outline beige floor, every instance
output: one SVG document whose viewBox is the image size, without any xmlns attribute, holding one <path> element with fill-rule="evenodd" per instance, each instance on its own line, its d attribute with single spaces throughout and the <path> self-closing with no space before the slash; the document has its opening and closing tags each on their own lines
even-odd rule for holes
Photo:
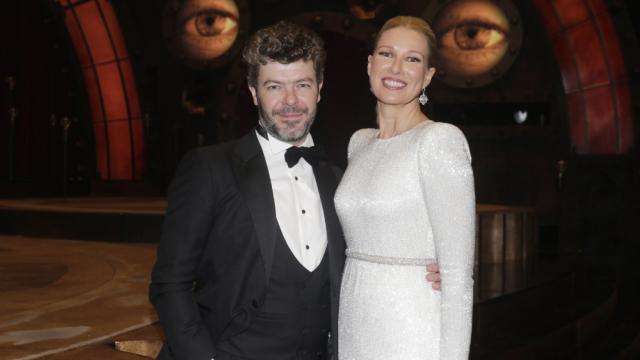
<svg viewBox="0 0 640 360">
<path fill-rule="evenodd" d="M 158 331 L 149 326 L 158 320 L 147 298 L 149 274 L 155 255 L 155 245 L 138 245 L 103 243 L 83 241 L 0 236 L 0 360 L 45 358 L 56 359 L 107 359 L 134 359 L 138 356 L 120 357 L 108 344 L 123 334 L 134 334 L 136 329 L 146 328 L 150 337 L 157 337 Z M 89 349 L 111 352 L 105 358 L 98 355 L 88 357 L 77 355 Z M 68 350 L 74 350 L 77 356 L 67 357 L 63 354 L 73 354 Z"/>
</svg>

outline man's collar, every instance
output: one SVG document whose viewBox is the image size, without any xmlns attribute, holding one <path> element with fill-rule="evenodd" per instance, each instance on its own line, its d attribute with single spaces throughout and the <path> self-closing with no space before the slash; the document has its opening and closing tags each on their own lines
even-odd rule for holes
<svg viewBox="0 0 640 360">
<path fill-rule="evenodd" d="M 287 142 L 282 141 L 272 136 L 267 132 L 267 137 L 266 139 L 262 136 L 256 131 L 256 135 L 263 148 L 264 149 L 268 149 L 270 155 L 274 155 L 285 152 L 290 146 L 295 146 Z M 314 146 L 314 142 L 311 134 L 307 134 L 307 135 L 303 143 L 298 146 L 303 147 L 309 147 Z"/>
</svg>

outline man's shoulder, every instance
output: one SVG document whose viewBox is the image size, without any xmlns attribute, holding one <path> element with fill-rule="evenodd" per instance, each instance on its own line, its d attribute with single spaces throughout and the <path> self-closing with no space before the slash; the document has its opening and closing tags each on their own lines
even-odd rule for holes
<svg viewBox="0 0 640 360">
<path fill-rule="evenodd" d="M 233 140 L 227 141 L 220 143 L 202 146 L 194 148 L 188 151 L 188 153 L 192 153 L 196 156 L 202 159 L 218 160 L 222 160 L 224 158 L 229 158 L 234 151 L 237 146 L 240 139 L 235 139 Z"/>
<path fill-rule="evenodd" d="M 198 147 L 191 150 L 197 152 L 202 155 L 217 156 L 231 152 L 238 140 L 233 140 L 231 141 Z"/>
<path fill-rule="evenodd" d="M 211 171 L 218 173 L 222 171 L 222 169 L 228 168 L 231 161 L 235 140 L 228 142 L 198 147 L 188 150 L 181 158 L 178 168 L 191 168 L 208 169 Z"/>
</svg>

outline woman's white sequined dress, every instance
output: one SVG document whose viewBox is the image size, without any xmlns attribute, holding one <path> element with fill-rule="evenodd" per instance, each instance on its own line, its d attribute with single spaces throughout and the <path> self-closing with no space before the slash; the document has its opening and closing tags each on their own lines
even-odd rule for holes
<svg viewBox="0 0 640 360">
<path fill-rule="evenodd" d="M 399 135 L 386 139 L 377 139 L 378 129 L 363 129 L 356 132 L 350 140 L 348 153 L 349 163 L 335 197 L 335 203 L 345 236 L 348 250 L 341 290 L 339 314 L 339 360 L 380 360 L 467 359 L 471 338 L 475 228 L 475 196 L 471 159 L 466 139 L 459 129 L 449 124 L 426 121 Z M 425 264 L 434 261 L 439 262 L 443 291 L 435 291 L 425 279 L 426 271 Z"/>
</svg>

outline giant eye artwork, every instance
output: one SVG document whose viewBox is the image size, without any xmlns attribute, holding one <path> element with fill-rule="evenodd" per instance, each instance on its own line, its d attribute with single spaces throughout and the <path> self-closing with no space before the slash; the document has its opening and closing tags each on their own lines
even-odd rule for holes
<svg viewBox="0 0 640 360">
<path fill-rule="evenodd" d="M 164 33 L 169 42 L 169 46 L 176 55 L 185 59 L 189 63 L 197 65 L 206 65 L 212 63 L 230 50 L 236 41 L 240 30 L 240 9 L 234 0 L 169 0 L 165 11 L 164 26 Z"/>
<path fill-rule="evenodd" d="M 455 86 L 475 87 L 484 85 L 496 79 L 511 65 L 520 47 L 522 36 L 519 15 L 514 6 L 508 1 L 497 2 L 486 0 L 454 0 L 443 2 L 432 2 L 438 4 L 436 9 L 427 9 L 427 17 L 431 22 L 438 41 L 438 62 L 439 78 L 445 82 Z"/>
</svg>

